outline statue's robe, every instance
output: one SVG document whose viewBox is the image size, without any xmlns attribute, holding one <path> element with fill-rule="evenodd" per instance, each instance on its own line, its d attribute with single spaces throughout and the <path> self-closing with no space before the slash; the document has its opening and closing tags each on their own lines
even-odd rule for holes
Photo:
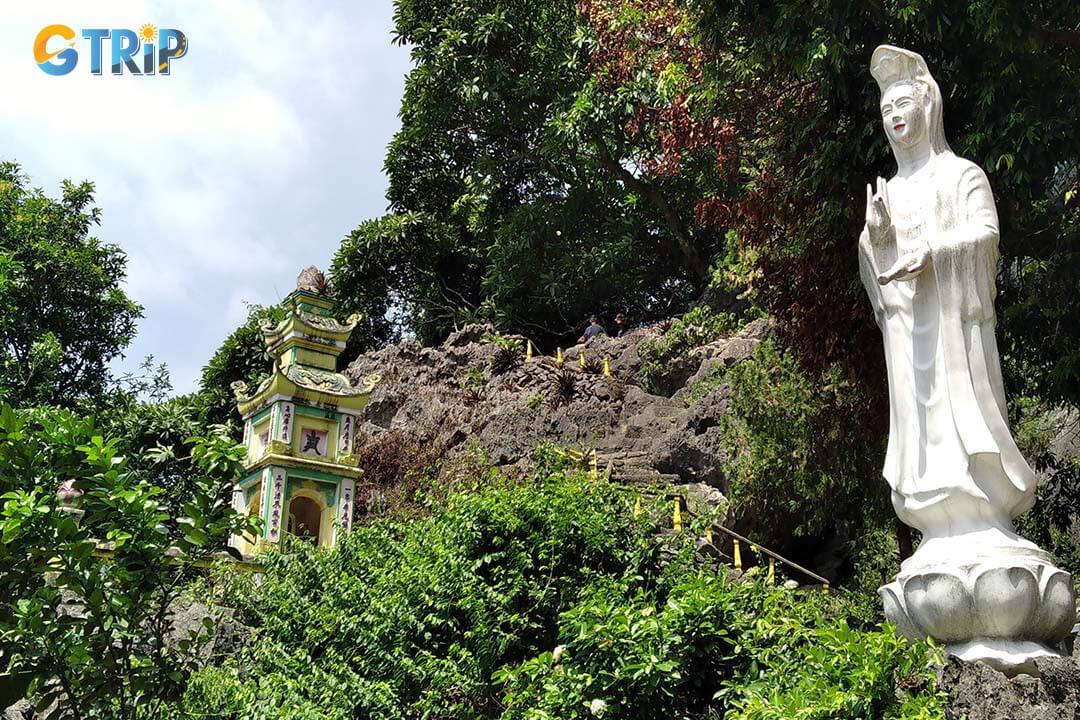
<svg viewBox="0 0 1080 720">
<path fill-rule="evenodd" d="M 893 490 L 893 503 L 900 519 L 924 531 L 931 514 L 950 525 L 973 505 L 984 518 L 1001 527 L 1029 508 L 1034 500 L 1035 476 L 1016 446 L 1009 429 L 995 330 L 994 298 L 999 236 L 998 219 L 989 183 L 980 167 L 947 151 L 934 157 L 918 181 L 889 181 L 889 192 L 895 237 L 872 247 L 866 227 L 860 238 L 860 273 L 883 337 L 889 377 L 890 431 L 883 474 Z M 880 285 L 877 278 L 902 255 L 920 248 L 924 242 L 929 248 L 932 262 L 917 278 Z"/>
</svg>

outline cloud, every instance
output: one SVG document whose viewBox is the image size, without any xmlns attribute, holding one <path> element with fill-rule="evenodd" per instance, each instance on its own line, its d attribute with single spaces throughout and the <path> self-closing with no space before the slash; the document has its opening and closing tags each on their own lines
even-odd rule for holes
<svg viewBox="0 0 1080 720">
<path fill-rule="evenodd" d="M 171 366 L 178 391 L 191 391 L 196 371 L 241 319 L 239 301 L 275 302 L 290 290 L 297 271 L 311 263 L 326 267 L 341 238 L 360 221 L 383 212 L 385 183 L 381 170 L 385 146 L 399 124 L 396 115 L 408 62 L 408 50 L 391 44 L 391 1 L 360 3 L 257 2 L 249 0 L 174 2 L 65 2 L 5 4 L 0 13 L 0 78 L 6 91 L 0 119 L 0 158 L 18 160 L 36 184 L 55 196 L 62 178 L 94 180 L 104 221 L 97 236 L 123 247 L 129 256 L 127 289 L 147 310 L 127 364 L 150 352 Z M 50 77 L 35 66 L 30 48 L 39 28 L 58 21 L 73 27 L 138 27 L 144 22 L 181 29 L 190 39 L 189 53 L 174 62 L 170 77 L 91 76 L 85 43 L 77 45 L 81 64 L 68 76 Z"/>
</svg>

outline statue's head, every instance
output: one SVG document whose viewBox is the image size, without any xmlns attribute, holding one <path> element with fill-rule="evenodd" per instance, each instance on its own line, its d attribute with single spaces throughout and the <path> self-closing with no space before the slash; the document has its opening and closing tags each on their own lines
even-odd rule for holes
<svg viewBox="0 0 1080 720">
<path fill-rule="evenodd" d="M 942 113 L 942 98 L 939 87 L 930 73 L 922 56 L 914 52 L 883 44 L 874 51 L 871 61 L 871 73 L 878 83 L 881 94 L 880 110 L 885 133 L 893 149 L 912 147 L 922 142 L 928 142 L 932 153 L 951 152 L 945 139 Z"/>
<path fill-rule="evenodd" d="M 882 95 L 880 105 L 884 130 L 891 143 L 897 146 L 908 147 L 917 145 L 921 142 L 928 142 L 927 125 L 927 90 L 926 85 L 918 81 L 901 80 L 888 87 Z"/>
</svg>

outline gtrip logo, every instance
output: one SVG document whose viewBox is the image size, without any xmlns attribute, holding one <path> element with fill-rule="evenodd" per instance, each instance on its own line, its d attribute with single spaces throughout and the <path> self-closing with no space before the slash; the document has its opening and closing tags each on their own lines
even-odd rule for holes
<svg viewBox="0 0 1080 720">
<path fill-rule="evenodd" d="M 109 49 L 111 74 L 123 76 L 125 69 L 132 75 L 170 75 L 170 62 L 187 54 L 188 46 L 187 36 L 179 30 L 170 28 L 158 28 L 152 24 L 144 24 L 138 30 L 94 28 L 81 30 L 81 38 L 89 45 L 91 75 L 103 75 L 102 55 L 105 48 Z M 53 76 L 66 75 L 75 69 L 79 60 L 75 30 L 63 24 L 52 24 L 41 29 L 34 40 L 34 59 L 41 70 Z"/>
</svg>

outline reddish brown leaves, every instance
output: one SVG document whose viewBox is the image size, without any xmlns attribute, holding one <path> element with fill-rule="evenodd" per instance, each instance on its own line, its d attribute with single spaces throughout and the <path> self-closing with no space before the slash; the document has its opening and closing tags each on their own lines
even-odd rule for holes
<svg viewBox="0 0 1080 720">
<path fill-rule="evenodd" d="M 596 42 L 587 67 L 604 91 L 621 96 L 634 98 L 631 115 L 624 128 L 636 145 L 645 149 L 639 161 L 639 169 L 644 173 L 660 177 L 673 177 L 681 174 L 688 156 L 703 152 L 712 154 L 717 171 L 724 172 L 736 134 L 734 123 L 705 105 L 694 92 L 703 88 L 703 70 L 717 59 L 693 37 L 694 21 L 685 8 L 670 0 L 579 0 L 578 11 L 595 33 Z M 628 95 L 626 88 L 637 90 Z"/>
</svg>

